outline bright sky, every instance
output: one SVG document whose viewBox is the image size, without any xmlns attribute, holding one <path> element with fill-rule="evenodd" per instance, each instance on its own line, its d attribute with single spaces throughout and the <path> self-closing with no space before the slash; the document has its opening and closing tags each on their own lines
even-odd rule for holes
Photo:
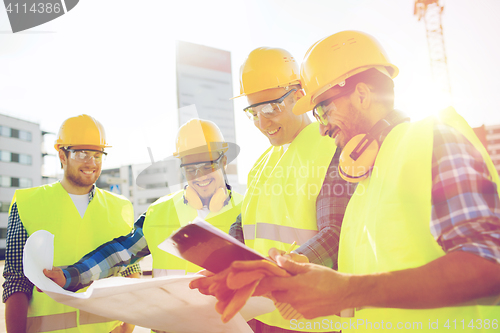
<svg viewBox="0 0 500 333">
<path fill-rule="evenodd" d="M 175 40 L 181 40 L 227 50 L 232 53 L 234 95 L 239 94 L 237 73 L 247 54 L 256 47 L 267 46 L 286 48 L 300 61 L 310 45 L 322 38 L 342 30 L 359 30 L 372 34 L 382 43 L 393 63 L 399 67 L 400 73 L 396 80 L 396 107 L 419 119 L 441 108 L 432 87 L 429 58 L 424 23 L 413 17 L 413 0 L 282 0 L 174 1 L 84 0 L 67 14 L 53 21 L 25 32 L 12 34 L 6 13 L 0 6 L 0 113 L 39 123 L 42 130 L 55 132 L 66 118 L 83 113 L 91 114 L 105 126 L 108 138 L 113 145 L 105 167 L 148 162 L 147 146 L 152 146 L 155 159 L 167 157 L 173 152 L 175 134 L 178 126 L 175 78 Z M 443 24 L 454 105 L 471 126 L 500 124 L 499 100 L 500 86 L 500 68 L 497 64 L 500 52 L 498 37 L 500 30 L 500 0 L 454 0 L 445 2 Z M 235 99 L 236 139 L 241 151 L 238 161 L 239 181 L 246 184 L 246 175 L 254 162 L 267 147 L 269 143 L 240 110 L 246 105 L 246 99 Z"/>
</svg>

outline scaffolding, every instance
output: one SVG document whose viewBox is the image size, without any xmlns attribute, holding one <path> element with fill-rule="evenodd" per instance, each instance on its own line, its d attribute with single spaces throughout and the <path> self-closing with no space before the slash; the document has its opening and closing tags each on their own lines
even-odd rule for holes
<svg viewBox="0 0 500 333">
<path fill-rule="evenodd" d="M 444 92 L 448 93 L 451 98 L 451 88 L 449 76 L 445 46 L 443 34 L 442 19 L 442 15 L 444 8 L 440 0 L 415 0 L 414 14 L 418 19 L 419 21 L 423 19 L 425 24 L 430 60 L 432 76 L 437 86 Z"/>
</svg>

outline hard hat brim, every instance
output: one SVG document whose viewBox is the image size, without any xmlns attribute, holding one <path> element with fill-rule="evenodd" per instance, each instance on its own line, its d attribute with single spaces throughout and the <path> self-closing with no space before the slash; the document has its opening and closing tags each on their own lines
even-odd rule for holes
<svg viewBox="0 0 500 333">
<path fill-rule="evenodd" d="M 174 156 L 169 157 L 153 163 L 145 169 L 136 177 L 136 185 L 142 188 L 146 188 L 147 184 L 158 183 L 164 182 L 170 186 L 177 185 L 185 181 L 184 177 L 182 177 L 180 172 L 181 158 Z M 222 142 L 218 143 L 227 145 L 224 154 L 227 158 L 227 164 L 228 164 L 235 160 L 239 154 L 240 148 L 237 144 L 228 142 Z M 189 151 L 193 153 L 193 154 L 200 153 L 209 151 L 206 146 L 204 150 L 200 147 Z M 182 155 L 187 157 L 188 154 Z"/>
<path fill-rule="evenodd" d="M 311 100 L 311 96 L 305 95 L 296 102 L 292 110 L 295 115 L 301 115 L 313 109 L 314 105 L 313 105 Z"/>
<path fill-rule="evenodd" d="M 246 96 L 248 94 L 242 93 L 244 94 L 241 94 L 237 96 L 235 96 L 229 99 L 230 100 L 236 99 L 237 98 Z"/>
</svg>

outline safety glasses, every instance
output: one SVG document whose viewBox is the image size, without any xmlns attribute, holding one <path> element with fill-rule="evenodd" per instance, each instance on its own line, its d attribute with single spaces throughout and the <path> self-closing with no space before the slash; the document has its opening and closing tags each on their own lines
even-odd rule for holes
<svg viewBox="0 0 500 333">
<path fill-rule="evenodd" d="M 355 90 L 349 89 L 336 95 L 321 102 L 314 107 L 313 111 L 313 115 L 320 124 L 324 126 L 328 125 L 328 116 L 332 110 L 337 110 L 334 100 L 344 96 L 349 95 Z"/>
<path fill-rule="evenodd" d="M 183 174 L 188 180 L 197 178 L 210 173 L 214 172 L 220 168 L 220 163 L 224 154 L 221 154 L 216 160 L 204 162 L 197 162 L 191 163 L 181 164 L 181 170 Z M 199 170 L 200 172 L 200 176 L 197 176 Z"/>
<path fill-rule="evenodd" d="M 292 89 L 281 97 L 275 100 L 268 101 L 254 104 L 243 109 L 250 120 L 257 121 L 258 119 L 258 113 L 261 113 L 264 117 L 269 119 L 274 117 L 285 110 L 285 99 L 293 92 L 298 89 Z"/>
<path fill-rule="evenodd" d="M 100 164 L 104 161 L 107 154 L 107 153 L 101 151 L 82 149 L 65 149 L 70 153 L 70 157 L 78 162 L 83 163 L 87 163 L 91 161 L 91 159 L 94 159 L 95 163 Z"/>
</svg>

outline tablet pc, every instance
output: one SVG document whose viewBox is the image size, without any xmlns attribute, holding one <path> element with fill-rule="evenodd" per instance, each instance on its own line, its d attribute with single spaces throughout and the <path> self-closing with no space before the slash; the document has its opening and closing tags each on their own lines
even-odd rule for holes
<svg viewBox="0 0 500 333">
<path fill-rule="evenodd" d="M 230 266 L 232 262 L 242 260 L 256 260 L 269 259 L 264 257 L 257 252 L 230 236 L 199 218 L 196 218 L 193 222 L 179 229 L 163 242 L 158 247 L 164 251 L 191 262 L 212 272 L 217 273 L 222 271 Z"/>
</svg>

